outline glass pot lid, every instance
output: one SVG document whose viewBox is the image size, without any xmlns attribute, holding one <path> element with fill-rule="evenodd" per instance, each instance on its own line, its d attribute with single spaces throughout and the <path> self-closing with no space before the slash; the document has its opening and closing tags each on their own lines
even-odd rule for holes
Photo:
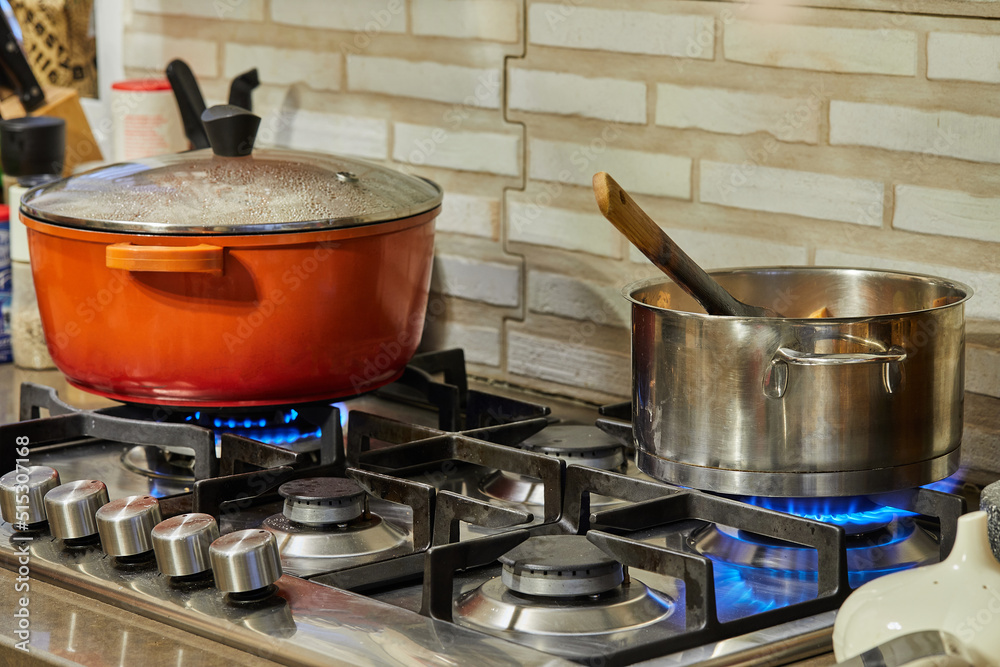
<svg viewBox="0 0 1000 667">
<path fill-rule="evenodd" d="M 21 198 L 21 211 L 32 218 L 63 226 L 97 230 L 160 235 L 235 235 L 345 228 L 399 219 L 430 211 L 441 203 L 442 191 L 435 183 L 367 162 L 323 154 L 277 149 L 252 149 L 259 118 L 242 109 L 225 105 L 206 110 L 202 117 L 213 148 L 147 158 L 106 166 L 35 188 Z"/>
</svg>

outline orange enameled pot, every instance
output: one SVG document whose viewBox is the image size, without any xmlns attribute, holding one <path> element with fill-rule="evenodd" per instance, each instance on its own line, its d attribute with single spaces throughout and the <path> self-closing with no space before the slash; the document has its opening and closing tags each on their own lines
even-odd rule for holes
<svg viewBox="0 0 1000 667">
<path fill-rule="evenodd" d="M 419 343 L 429 287 L 436 208 L 423 214 L 379 224 L 318 231 L 231 236 L 157 236 L 90 231 L 49 224 L 24 215 L 42 321 L 51 357 L 72 385 L 118 400 L 184 406 L 256 406 L 332 399 L 367 391 L 397 378 Z"/>
</svg>

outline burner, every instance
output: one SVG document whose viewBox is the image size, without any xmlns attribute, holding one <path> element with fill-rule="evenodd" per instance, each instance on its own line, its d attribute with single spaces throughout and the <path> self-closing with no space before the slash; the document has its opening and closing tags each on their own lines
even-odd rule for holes
<svg viewBox="0 0 1000 667">
<path fill-rule="evenodd" d="M 315 425 L 300 419 L 298 410 L 293 407 L 268 410 L 243 410 L 237 409 L 217 410 L 197 410 L 171 419 L 171 421 L 181 421 L 194 424 L 215 430 L 218 438 L 222 433 L 230 433 L 277 445 L 290 445 L 319 438 L 322 434 L 321 429 Z"/>
<path fill-rule="evenodd" d="M 623 566 L 588 541 L 585 536 L 569 535 L 534 536 L 499 558 L 503 566 L 501 575 L 460 596 L 455 603 L 454 616 L 457 622 L 503 636 L 511 634 L 540 635 L 605 635 L 634 630 L 660 621 L 670 616 L 675 607 L 670 600 L 637 581 L 625 582 Z"/>
<path fill-rule="evenodd" d="M 724 622 L 817 597 L 817 556 L 816 550 L 713 523 L 693 533 L 689 540 L 690 547 L 714 561 L 719 617 Z M 848 533 L 847 554 L 850 586 L 854 588 L 885 574 L 937 561 L 939 552 L 938 540 L 915 521 L 913 512 L 883 507 L 861 498 L 805 499 L 779 498 L 751 498 L 751 503 L 803 517 L 843 526 Z"/>
<path fill-rule="evenodd" d="M 620 441 L 593 426 L 557 424 L 548 427 L 517 445 L 522 449 L 564 460 L 567 465 L 579 465 L 617 472 L 624 472 L 626 465 L 625 448 Z M 544 486 L 536 479 L 503 471 L 493 471 L 482 480 L 479 491 L 490 498 L 518 504 L 543 505 Z M 609 497 L 594 495 L 591 499 L 591 507 L 609 505 L 620 501 Z"/>
<path fill-rule="evenodd" d="M 366 492 L 357 482 L 344 478 L 323 477 L 294 480 L 281 485 L 278 490 L 284 501 L 282 513 L 273 515 L 264 520 L 263 527 L 275 534 L 285 571 L 291 574 L 301 574 L 347 567 L 371 561 L 379 557 L 407 552 L 412 548 L 408 532 L 368 511 Z M 326 561 L 320 566 L 316 560 Z"/>
</svg>

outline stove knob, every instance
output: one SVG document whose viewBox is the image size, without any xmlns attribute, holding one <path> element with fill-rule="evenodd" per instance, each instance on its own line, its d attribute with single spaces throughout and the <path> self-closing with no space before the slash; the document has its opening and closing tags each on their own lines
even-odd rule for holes
<svg viewBox="0 0 1000 667">
<path fill-rule="evenodd" d="M 103 549 L 108 555 L 118 557 L 130 557 L 148 552 L 153 548 L 150 534 L 154 526 L 162 521 L 158 500 L 148 495 L 138 495 L 114 500 L 102 506 L 96 513 L 96 521 Z"/>
<path fill-rule="evenodd" d="M 198 574 L 211 569 L 209 550 L 211 543 L 219 537 L 219 531 L 216 521 L 211 515 L 199 513 L 190 513 L 173 517 L 157 524 L 151 532 L 152 544 L 159 571 L 165 575 L 178 577 Z"/>
<path fill-rule="evenodd" d="M 31 525 L 46 522 L 46 512 L 43 500 L 46 493 L 60 484 L 58 472 L 48 466 L 32 466 L 24 470 L 12 471 L 0 477 L 0 515 L 7 523 L 16 524 L 22 531 Z"/>
<path fill-rule="evenodd" d="M 219 589 L 227 593 L 244 594 L 266 589 L 280 578 L 282 573 L 279 555 L 275 537 L 271 532 L 261 529 L 248 529 L 227 534 L 215 540 L 210 547 L 210 556 L 216 584 Z"/>
<path fill-rule="evenodd" d="M 55 537 L 65 540 L 74 540 L 86 538 L 96 535 L 98 531 L 95 515 L 98 509 L 108 503 L 108 491 L 104 483 L 96 480 L 80 480 L 63 484 L 48 491 L 44 497 L 44 505 L 52 533 Z"/>
</svg>

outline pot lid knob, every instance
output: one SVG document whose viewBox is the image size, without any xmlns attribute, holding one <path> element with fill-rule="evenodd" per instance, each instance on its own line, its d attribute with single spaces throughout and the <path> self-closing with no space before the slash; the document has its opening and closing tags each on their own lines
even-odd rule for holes
<svg viewBox="0 0 1000 667">
<path fill-rule="evenodd" d="M 153 549 L 150 534 L 154 526 L 162 520 L 158 499 L 148 495 L 136 495 L 114 500 L 102 506 L 96 513 L 96 521 L 103 549 L 107 555 L 118 557 L 130 557 L 145 553 Z"/>
<path fill-rule="evenodd" d="M 31 466 L 26 469 L 12 471 L 0 477 L 0 515 L 4 521 L 14 524 L 15 528 L 23 530 L 47 520 L 43 499 L 46 493 L 60 484 L 58 472 L 50 467 L 44 466 Z"/>
<path fill-rule="evenodd" d="M 44 505 L 52 534 L 57 538 L 65 540 L 80 540 L 94 536 L 98 531 L 95 515 L 98 509 L 108 502 L 108 490 L 102 481 L 85 479 L 66 483 L 56 487 L 47 492 L 44 497 Z"/>
<path fill-rule="evenodd" d="M 210 544 L 220 536 L 216 520 L 211 515 L 200 513 L 189 513 L 176 516 L 157 524 L 151 532 L 152 544 L 159 571 L 165 575 L 178 577 L 198 574 L 211 569 L 209 550 Z"/>
<path fill-rule="evenodd" d="M 217 587 L 223 592 L 252 597 L 258 593 L 264 593 L 283 575 L 276 540 L 271 532 L 261 529 L 247 529 L 224 535 L 213 542 L 209 549 L 211 563 Z"/>
<path fill-rule="evenodd" d="M 260 117 L 240 107 L 233 105 L 216 105 L 205 110 L 201 116 L 212 150 L 217 155 L 225 157 L 238 157 L 249 156 L 252 152 L 257 132 L 261 121 Z"/>
</svg>

